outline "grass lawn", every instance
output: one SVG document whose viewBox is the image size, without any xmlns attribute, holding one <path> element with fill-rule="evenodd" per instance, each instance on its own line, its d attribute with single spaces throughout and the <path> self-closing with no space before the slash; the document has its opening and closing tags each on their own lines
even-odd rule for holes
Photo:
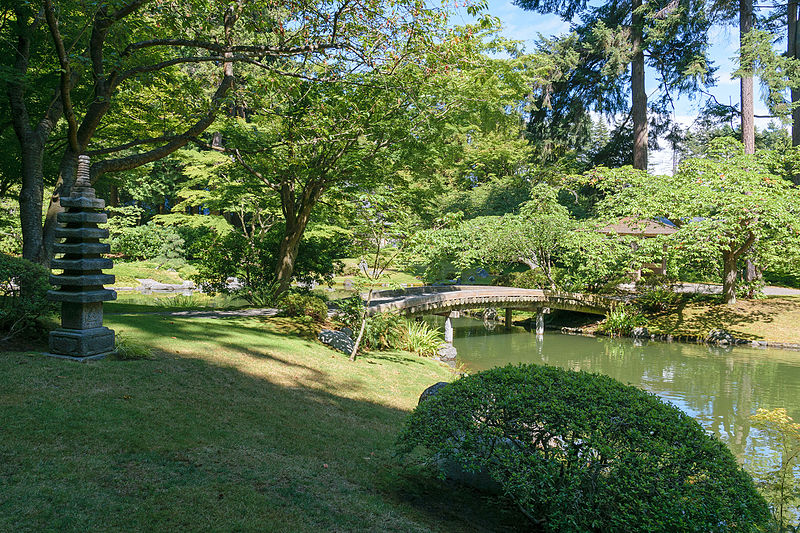
<svg viewBox="0 0 800 533">
<path fill-rule="evenodd" d="M 687 335 L 704 335 L 713 329 L 725 329 L 737 337 L 746 339 L 800 344 L 800 297 L 771 297 L 757 300 L 740 300 L 734 305 L 691 302 L 681 304 L 676 308 L 669 312 L 651 317 L 648 326 L 650 332 L 658 334 Z"/>
<path fill-rule="evenodd" d="M 463 488 L 455 488 L 429 477 L 421 467 L 401 465 L 393 455 L 393 440 L 421 391 L 434 382 L 452 379 L 449 370 L 432 361 L 400 352 L 371 354 L 354 363 L 314 341 L 312 328 L 301 322 L 277 318 L 198 319 L 133 314 L 107 316 L 106 323 L 127 338 L 156 348 L 154 360 L 122 361 L 110 359 L 83 364 L 47 358 L 33 353 L 0 352 L 0 531 L 319 531 L 509 531 L 530 529 L 518 512 Z"/>
<path fill-rule="evenodd" d="M 237 309 L 250 306 L 245 300 L 224 294 L 210 295 L 199 293 L 188 295 L 169 293 L 143 295 L 136 291 L 118 291 L 116 300 L 104 303 L 104 310 L 106 314 L 151 313 L 163 313 L 175 311 Z"/>
<path fill-rule="evenodd" d="M 179 284 L 188 279 L 196 273 L 196 269 L 190 264 L 186 264 L 177 269 L 173 270 L 164 267 L 155 262 L 148 261 L 123 262 L 115 260 L 112 270 L 105 272 L 116 276 L 116 280 L 114 285 L 124 287 L 137 287 L 140 283 L 135 279 L 152 279 L 160 283 Z"/>
</svg>

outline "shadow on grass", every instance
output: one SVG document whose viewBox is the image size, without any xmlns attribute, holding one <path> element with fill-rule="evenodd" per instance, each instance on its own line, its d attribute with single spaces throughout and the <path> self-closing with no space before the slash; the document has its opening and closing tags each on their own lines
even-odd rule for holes
<svg viewBox="0 0 800 533">
<path fill-rule="evenodd" d="M 722 304 L 710 305 L 692 305 L 692 302 L 684 300 L 670 312 L 660 314 L 655 316 L 655 320 L 661 333 L 668 334 L 691 334 L 704 335 L 714 329 L 724 329 L 737 337 L 752 340 L 764 339 L 764 336 L 754 331 L 753 324 L 772 325 L 782 315 L 797 309 L 798 302 L 785 299 L 765 299 L 767 300 L 742 301 L 732 306 Z"/>
<path fill-rule="evenodd" d="M 369 352 L 359 357 L 369 363 L 380 361 L 402 365 L 424 365 L 422 358 L 418 356 L 410 356 L 406 353 L 396 352 Z"/>
<path fill-rule="evenodd" d="M 22 354 L 6 354 L 0 361 L 4 383 L 0 396 L 0 493 L 0 530 L 64 530 L 113 529 L 131 531 L 168 530 L 371 531 L 509 531 L 526 520 L 518 513 L 499 511 L 496 502 L 466 490 L 403 471 L 392 454 L 394 440 L 407 412 L 353 396 L 369 396 L 362 383 L 331 375 L 285 356 L 287 347 L 274 339 L 257 340 L 253 328 L 225 321 L 170 321 L 155 317 L 117 317 L 114 326 L 144 329 L 153 335 L 175 337 L 176 347 L 192 343 L 196 353 L 204 339 L 215 339 L 215 349 L 243 350 L 248 366 L 238 367 L 224 355 L 161 353 L 154 361 L 102 361 L 80 364 Z M 290 386 L 274 382 L 272 371 L 299 376 Z M 308 341 L 298 336 L 291 347 L 302 346 Z M 330 352 L 322 348 L 321 356 L 331 360 Z"/>
</svg>

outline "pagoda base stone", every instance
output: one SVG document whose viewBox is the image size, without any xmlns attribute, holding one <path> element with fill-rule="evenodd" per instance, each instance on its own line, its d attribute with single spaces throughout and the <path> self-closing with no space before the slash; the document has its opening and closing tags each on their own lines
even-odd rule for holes
<svg viewBox="0 0 800 533">
<path fill-rule="evenodd" d="M 114 331 L 106 327 L 98 327 L 89 329 L 72 329 L 60 328 L 50 332 L 49 341 L 49 347 L 50 351 L 47 355 L 78 360 L 95 359 L 103 357 L 115 351 Z"/>
</svg>

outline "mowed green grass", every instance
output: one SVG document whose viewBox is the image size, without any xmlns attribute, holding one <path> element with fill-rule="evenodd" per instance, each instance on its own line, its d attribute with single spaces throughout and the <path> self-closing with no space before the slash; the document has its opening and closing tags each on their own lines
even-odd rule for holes
<svg viewBox="0 0 800 533">
<path fill-rule="evenodd" d="M 421 391 L 434 382 L 452 379 L 449 370 L 430 360 L 399 352 L 372 354 L 354 363 L 314 341 L 315 331 L 305 323 L 276 318 L 185 319 L 157 315 L 109 315 L 105 323 L 131 340 L 155 347 L 156 359 L 133 361 L 105 360 L 83 364 L 48 358 L 32 353 L 0 353 L 0 531 L 398 531 L 504 531 L 528 528 L 517 512 L 475 493 L 434 480 L 423 467 L 407 467 L 394 456 L 393 441 Z"/>
<path fill-rule="evenodd" d="M 659 334 L 706 336 L 712 329 L 724 329 L 739 338 L 751 340 L 800 344 L 800 297 L 785 296 L 751 300 L 738 300 L 736 304 L 730 305 L 699 302 L 685 302 L 664 313 L 650 317 L 648 325 L 651 332 Z"/>
</svg>

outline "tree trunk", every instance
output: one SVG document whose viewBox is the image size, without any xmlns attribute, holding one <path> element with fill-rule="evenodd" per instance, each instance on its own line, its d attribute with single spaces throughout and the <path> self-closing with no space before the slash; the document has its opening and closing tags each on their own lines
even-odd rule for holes
<svg viewBox="0 0 800 533">
<path fill-rule="evenodd" d="M 642 6 L 642 0 L 632 0 L 632 37 L 633 57 L 631 67 L 631 82 L 633 133 L 634 137 L 633 146 L 633 167 L 640 170 L 647 171 L 648 163 L 648 134 L 647 111 L 647 96 L 645 90 L 645 66 L 643 44 L 643 27 L 644 23 L 643 16 L 636 11 Z"/>
<path fill-rule="evenodd" d="M 734 251 L 728 251 L 723 254 L 723 299 L 726 304 L 736 304 L 736 299 L 737 264 L 737 257 Z"/>
<path fill-rule="evenodd" d="M 300 242 L 302 238 L 309 219 L 312 206 L 304 206 L 300 214 L 294 221 L 286 220 L 286 228 L 280 244 L 278 255 L 278 262 L 276 266 L 275 277 L 277 284 L 276 295 L 284 292 L 290 288 L 291 282 L 293 275 Z"/>
<path fill-rule="evenodd" d="M 43 232 L 42 223 L 43 195 L 43 165 L 44 145 L 35 139 L 28 137 L 21 148 L 22 156 L 22 184 L 19 196 L 21 230 L 23 239 L 22 257 L 38 264 L 41 260 Z"/>
<path fill-rule="evenodd" d="M 754 116 L 754 106 L 752 64 L 750 61 L 740 61 L 742 69 L 744 73 L 740 80 L 741 112 L 741 118 L 742 140 L 746 154 L 755 154 Z M 752 30 L 753 22 L 753 0 L 740 0 L 740 57 L 741 59 L 744 37 Z"/>
<path fill-rule="evenodd" d="M 361 324 L 358 335 L 355 341 L 349 360 L 351 361 L 355 361 L 362 340 L 366 325 L 367 319 L 367 312 L 372 300 L 374 287 L 370 287 L 370 288 L 364 310 L 362 316 Z"/>
<path fill-rule="evenodd" d="M 787 40 L 787 57 L 797 59 L 800 52 L 800 33 L 798 33 L 798 2 L 796 0 L 788 2 L 788 16 L 787 27 L 788 31 Z M 792 110 L 792 145 L 796 146 L 800 145 L 800 108 L 796 108 Z M 794 105 L 800 102 L 800 88 L 791 88 L 791 101 Z M 792 176 L 793 180 L 796 184 L 800 183 L 797 176 Z"/>
<path fill-rule="evenodd" d="M 109 201 L 109 206 L 114 207 L 118 207 L 119 203 L 119 187 L 115 184 L 110 184 Z"/>
<path fill-rule="evenodd" d="M 59 177 L 51 197 L 45 219 L 42 235 L 40 258 L 40 262 L 48 269 L 54 253 L 53 248 L 56 240 L 55 235 L 55 231 L 58 226 L 56 218 L 58 214 L 64 210 L 60 203 L 60 197 L 63 195 L 68 195 L 75 180 L 75 175 L 77 167 L 77 155 L 67 149 L 61 161 L 59 172 Z"/>
</svg>

